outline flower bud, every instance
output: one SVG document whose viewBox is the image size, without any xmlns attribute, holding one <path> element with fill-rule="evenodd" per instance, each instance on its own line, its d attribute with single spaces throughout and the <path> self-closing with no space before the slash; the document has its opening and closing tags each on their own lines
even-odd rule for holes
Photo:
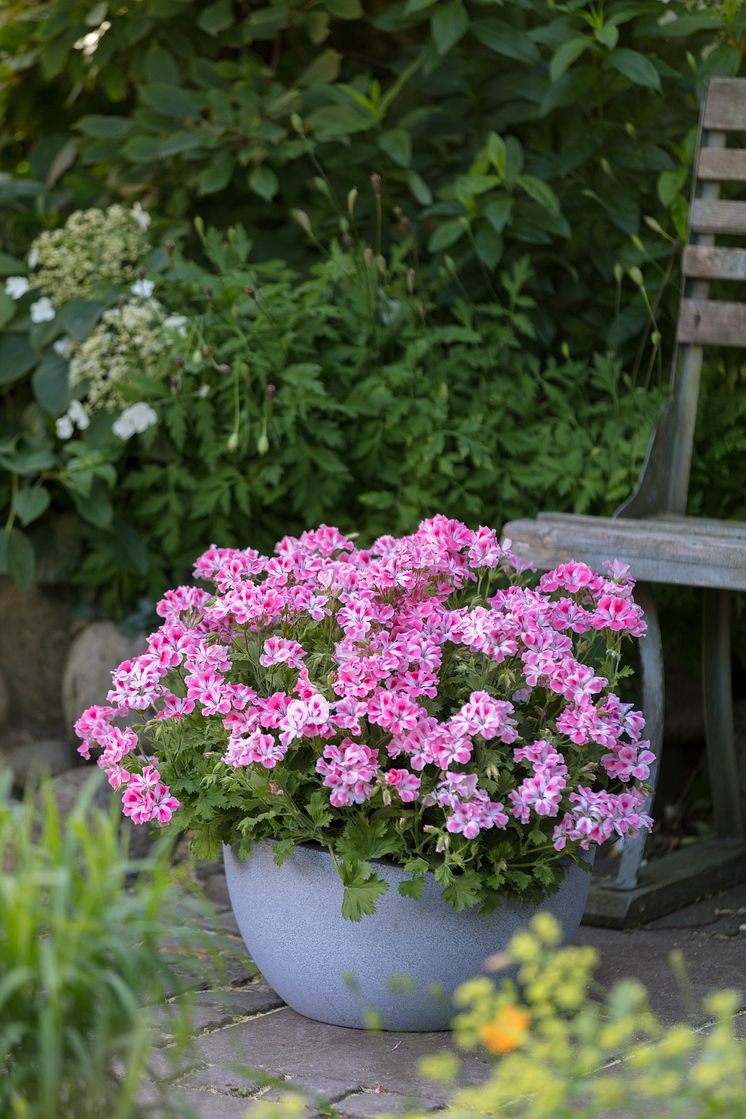
<svg viewBox="0 0 746 1119">
<path fill-rule="evenodd" d="M 312 229 L 309 217 L 306 212 L 300 209 L 291 209 L 291 215 L 294 219 L 308 235 L 312 235 Z"/>
<path fill-rule="evenodd" d="M 374 195 L 379 198 L 381 197 L 382 189 L 382 177 L 375 171 L 371 176 L 370 180 Z"/>
<path fill-rule="evenodd" d="M 269 441 L 266 432 L 262 432 L 257 442 L 257 453 L 261 456 L 265 455 L 269 448 Z"/>
<path fill-rule="evenodd" d="M 239 438 L 237 431 L 233 431 L 229 437 L 226 445 L 228 451 L 232 453 L 238 448 Z"/>
<path fill-rule="evenodd" d="M 197 233 L 200 238 L 204 237 L 205 229 L 203 220 L 200 215 L 194 218 L 194 227 Z"/>
<path fill-rule="evenodd" d="M 251 286 L 249 286 L 245 289 L 247 296 L 254 300 L 256 297 L 255 289 Z"/>
<path fill-rule="evenodd" d="M 168 239 L 165 243 L 165 248 L 169 261 L 172 257 L 175 249 L 175 243 L 172 239 Z"/>
<path fill-rule="evenodd" d="M 354 215 L 354 209 L 358 194 L 357 188 L 353 188 L 348 192 L 347 199 L 347 208 L 351 219 Z"/>
<path fill-rule="evenodd" d="M 660 332 L 656 330 L 652 332 L 651 339 L 652 343 L 654 347 L 658 348 L 660 346 L 662 338 Z"/>
<path fill-rule="evenodd" d="M 299 114 L 294 112 L 290 117 L 290 122 L 293 129 L 297 132 L 301 134 L 304 132 L 304 128 L 302 119 Z"/>
<path fill-rule="evenodd" d="M 342 239 L 342 244 L 345 249 L 350 250 L 354 247 L 354 241 L 349 233 L 345 233 Z"/>
<path fill-rule="evenodd" d="M 613 273 L 615 281 L 617 284 L 621 283 L 623 276 L 623 268 L 620 262 L 615 262 L 613 269 Z"/>
<path fill-rule="evenodd" d="M 628 274 L 633 283 L 639 287 L 644 287 L 644 279 L 641 271 L 638 266 L 634 266 L 628 270 Z"/>
<path fill-rule="evenodd" d="M 231 370 L 231 366 L 225 363 L 217 364 L 217 371 L 222 374 L 226 375 L 230 374 Z"/>
<path fill-rule="evenodd" d="M 274 398 L 276 394 L 276 386 L 271 382 L 267 384 L 265 392 L 267 399 L 271 402 Z"/>
<path fill-rule="evenodd" d="M 407 271 L 407 284 L 410 294 L 414 293 L 416 274 L 415 269 L 411 268 Z"/>
</svg>

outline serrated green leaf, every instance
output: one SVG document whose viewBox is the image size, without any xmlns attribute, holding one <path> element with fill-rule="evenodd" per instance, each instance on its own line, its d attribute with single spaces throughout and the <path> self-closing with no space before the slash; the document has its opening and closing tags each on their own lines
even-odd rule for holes
<svg viewBox="0 0 746 1119">
<path fill-rule="evenodd" d="M 343 893 L 342 914 L 343 918 L 356 922 L 360 921 L 364 915 L 372 915 L 375 911 L 378 900 L 389 888 L 387 883 L 364 867 L 354 863 L 352 867 L 342 867 Z"/>
<path fill-rule="evenodd" d="M 469 16 L 461 0 L 447 0 L 447 2 L 439 4 L 431 19 L 431 32 L 436 49 L 441 56 L 445 56 L 450 50 L 463 36 L 469 28 Z"/>
<path fill-rule="evenodd" d="M 417 900 L 421 897 L 425 887 L 426 881 L 424 877 L 416 877 L 411 879 L 407 879 L 400 882 L 398 888 L 400 895 Z"/>
</svg>

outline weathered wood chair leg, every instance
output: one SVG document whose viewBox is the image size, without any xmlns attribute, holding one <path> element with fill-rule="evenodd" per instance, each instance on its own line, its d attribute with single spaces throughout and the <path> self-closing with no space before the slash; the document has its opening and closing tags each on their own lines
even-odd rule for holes
<svg viewBox="0 0 746 1119">
<path fill-rule="evenodd" d="M 727 590 L 705 589 L 703 604 L 702 665 L 706 743 L 716 831 L 719 837 L 741 837 L 744 833 L 740 793 L 740 786 L 734 734 L 731 676 L 731 652 L 730 629 L 731 595 Z"/>
<path fill-rule="evenodd" d="M 635 589 L 635 599 L 644 610 L 647 623 L 647 632 L 640 642 L 640 662 L 642 682 L 643 708 L 651 750 L 655 755 L 648 784 L 652 785 L 652 791 L 646 802 L 645 811 L 650 813 L 657 783 L 662 748 L 664 713 L 664 682 L 662 649 L 659 622 L 652 590 L 648 584 L 638 583 Z M 618 873 L 614 881 L 609 884 L 613 889 L 628 890 L 636 888 L 648 832 L 643 831 L 636 838 L 625 840 Z"/>
</svg>

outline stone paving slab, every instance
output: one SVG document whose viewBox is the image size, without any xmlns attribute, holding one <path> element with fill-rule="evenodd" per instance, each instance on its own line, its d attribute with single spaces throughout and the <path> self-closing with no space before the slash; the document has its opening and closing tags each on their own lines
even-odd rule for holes
<svg viewBox="0 0 746 1119">
<path fill-rule="evenodd" d="M 342 1119 L 371 1119 L 386 1114 L 401 1114 L 413 1105 L 434 1112 L 444 1105 L 448 1090 L 416 1076 L 419 1057 L 453 1047 L 449 1034 L 374 1033 L 331 1026 L 306 1019 L 287 1008 L 257 975 L 237 935 L 230 911 L 225 908 L 225 883 L 216 867 L 203 880 L 206 890 L 220 908 L 213 925 L 227 947 L 228 965 L 224 989 L 198 991 L 194 997 L 194 1051 L 178 1085 L 185 1103 L 185 1119 L 192 1111 L 196 1119 L 241 1119 L 257 1098 L 275 1099 L 289 1089 L 305 1089 L 313 1110 L 330 1101 Z M 646 983 L 653 1005 L 666 1024 L 688 1019 L 709 1028 L 700 1006 L 703 996 L 717 989 L 746 989 L 746 888 L 746 884 L 721 893 L 637 930 L 626 931 L 582 926 L 575 942 L 595 947 L 601 956 L 597 979 L 606 989 L 623 977 L 634 976 Z M 489 1064 L 473 1054 L 465 1054 L 461 1083 L 478 1084 L 489 1074 Z M 673 949 L 682 951 L 690 979 L 690 993 L 682 995 L 668 961 Z M 737 1035 L 746 1037 L 746 1012 L 737 1018 Z M 168 1010 L 164 1008 L 164 1040 L 168 1040 Z"/>
</svg>

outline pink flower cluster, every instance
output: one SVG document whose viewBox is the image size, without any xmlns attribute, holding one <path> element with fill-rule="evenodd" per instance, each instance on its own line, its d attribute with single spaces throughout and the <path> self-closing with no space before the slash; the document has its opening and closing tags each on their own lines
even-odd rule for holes
<svg viewBox="0 0 746 1119">
<path fill-rule="evenodd" d="M 643 717 L 611 691 L 609 681 L 581 658 L 597 634 L 615 651 L 623 635 L 641 636 L 646 628 L 624 565 L 613 565 L 605 578 L 581 563 L 567 563 L 542 576 L 534 588 L 518 583 L 519 565 L 494 531 L 435 516 L 406 538 L 382 537 L 365 550 L 328 525 L 278 542 L 273 558 L 248 550 L 211 547 L 196 563 L 194 576 L 214 583 L 214 592 L 187 585 L 168 592 L 156 607 L 163 624 L 149 637 L 147 652 L 117 667 L 105 706 L 87 709 L 76 724 L 84 757 L 94 745 L 112 786 L 123 790 L 123 811 L 137 822 L 167 823 L 178 803 L 162 780 L 150 744 L 155 725 L 198 742 L 203 719 L 216 728 L 225 772 L 251 767 L 273 772 L 273 795 L 283 795 L 282 771 L 304 756 L 305 780 L 328 791 L 331 807 L 399 805 L 420 813 L 420 826 L 434 833 L 441 850 L 455 834 L 471 841 L 490 829 L 520 829 L 554 820 L 550 838 L 558 852 L 571 842 L 585 848 L 612 835 L 632 835 L 651 824 L 642 787 L 654 758 L 643 738 Z M 114 723 L 133 711 L 146 721 L 141 736 Z"/>
</svg>

